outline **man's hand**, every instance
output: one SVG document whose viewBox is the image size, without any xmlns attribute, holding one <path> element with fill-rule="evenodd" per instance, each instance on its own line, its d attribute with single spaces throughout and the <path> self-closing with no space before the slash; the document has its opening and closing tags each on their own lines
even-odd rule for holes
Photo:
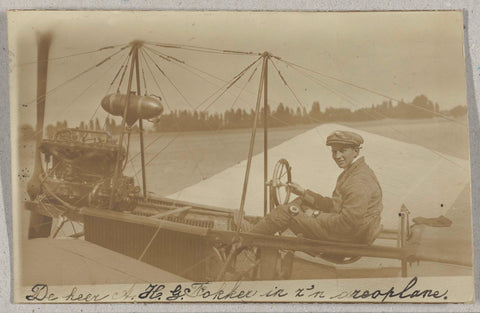
<svg viewBox="0 0 480 313">
<path fill-rule="evenodd" d="M 292 193 L 297 194 L 295 195 L 303 196 L 305 193 L 305 189 L 298 184 L 293 182 L 291 183 L 288 184 L 288 185 Z"/>
</svg>

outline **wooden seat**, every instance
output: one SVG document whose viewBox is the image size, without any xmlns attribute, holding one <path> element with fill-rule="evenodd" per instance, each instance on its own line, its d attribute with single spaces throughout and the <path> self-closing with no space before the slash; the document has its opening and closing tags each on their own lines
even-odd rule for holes
<svg viewBox="0 0 480 313">
<path fill-rule="evenodd" d="M 316 256 L 321 258 L 326 261 L 336 264 L 349 264 L 353 263 L 357 261 L 362 257 L 360 256 L 343 256 L 331 254 L 323 253 L 324 254 L 316 255 Z M 367 240 L 366 244 L 371 245 L 372 245 L 374 241 L 378 238 L 383 228 L 383 224 L 379 224 L 378 226 L 367 234 Z"/>
</svg>

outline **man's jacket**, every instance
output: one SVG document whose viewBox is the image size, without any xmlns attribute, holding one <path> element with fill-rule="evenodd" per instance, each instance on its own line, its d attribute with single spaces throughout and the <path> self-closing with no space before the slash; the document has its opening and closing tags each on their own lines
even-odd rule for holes
<svg viewBox="0 0 480 313">
<path fill-rule="evenodd" d="M 325 233 L 329 240 L 367 243 L 380 224 L 380 217 L 383 209 L 382 200 L 382 191 L 379 183 L 374 173 L 366 163 L 363 156 L 354 162 L 346 169 L 338 177 L 336 186 L 331 198 L 324 197 L 309 190 L 307 190 L 303 199 L 303 204 L 309 205 L 315 209 L 322 211 L 317 217 L 318 225 Z"/>
</svg>

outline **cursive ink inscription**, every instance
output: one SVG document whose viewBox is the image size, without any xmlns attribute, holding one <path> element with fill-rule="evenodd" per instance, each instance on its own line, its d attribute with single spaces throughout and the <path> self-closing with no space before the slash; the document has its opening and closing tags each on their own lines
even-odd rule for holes
<svg viewBox="0 0 480 313">
<path fill-rule="evenodd" d="M 26 300 L 31 301 L 53 301 L 58 299 L 59 298 L 53 294 L 55 293 L 49 293 L 47 284 L 37 284 L 33 286 L 31 290 L 32 294 L 30 294 L 26 296 Z"/>
<path fill-rule="evenodd" d="M 226 284 L 224 283 L 217 289 L 211 290 L 208 282 L 198 283 L 194 283 L 187 287 L 182 287 L 182 285 L 177 285 L 174 289 L 170 291 L 171 295 L 166 300 L 172 301 L 180 299 L 181 301 L 185 297 L 193 298 L 198 297 L 205 299 L 216 300 L 216 301 L 227 300 L 241 300 L 250 298 L 256 295 L 257 291 L 249 289 L 244 289 L 240 288 L 241 283 L 238 280 L 231 289 L 226 289 Z"/>
<path fill-rule="evenodd" d="M 116 291 L 112 293 L 111 298 L 113 300 L 127 300 L 125 301 L 131 300 L 135 300 L 135 297 L 132 293 L 133 289 L 133 285 L 131 288 L 122 290 L 120 291 Z"/>
<path fill-rule="evenodd" d="M 242 300 L 251 298 L 258 294 L 256 290 L 241 288 L 241 282 L 236 282 L 231 288 L 227 288 L 225 283 L 221 285 L 218 289 L 213 289 L 208 282 L 202 282 L 200 283 L 193 283 L 186 286 L 179 284 L 174 288 L 165 293 L 165 300 L 170 301 L 180 301 L 186 298 L 199 298 L 219 301 L 226 300 Z M 150 285 L 145 291 L 139 295 L 140 300 L 147 298 L 152 299 L 161 300 L 163 294 L 159 294 L 158 286 L 154 285 Z"/>
<path fill-rule="evenodd" d="M 139 294 L 138 298 L 142 299 L 157 300 L 162 300 L 163 292 L 164 288 L 165 290 L 165 285 L 161 284 L 149 284 L 149 285 L 145 290 L 145 291 Z"/>
<path fill-rule="evenodd" d="M 264 293 L 259 296 L 270 298 L 274 297 L 278 297 L 280 298 L 288 295 L 288 292 L 287 292 L 283 289 L 276 286 L 274 288 Z"/>
<path fill-rule="evenodd" d="M 356 289 L 353 291 L 343 291 L 336 295 L 330 297 L 330 299 L 343 299 L 347 298 L 360 299 L 381 299 L 381 302 L 383 302 L 388 298 L 393 298 L 404 299 L 408 298 L 412 299 L 417 298 L 428 298 L 441 299 L 448 300 L 447 296 L 448 290 L 442 292 L 438 290 L 428 289 L 416 289 L 412 288 L 417 284 L 418 279 L 414 276 L 409 282 L 401 291 L 397 292 L 393 286 L 388 291 L 377 289 L 373 291 L 371 290 L 362 290 Z"/>
<path fill-rule="evenodd" d="M 299 288 L 295 291 L 295 297 L 299 297 L 301 298 L 307 296 L 308 293 L 308 297 L 319 298 L 324 298 L 324 291 L 312 291 L 315 289 L 315 285 L 310 285 L 309 287 Z"/>
<path fill-rule="evenodd" d="M 103 300 L 110 296 L 111 295 L 104 295 L 88 293 L 84 294 L 79 292 L 77 287 L 73 287 L 71 291 L 68 295 L 64 296 L 65 301 L 76 302 L 98 302 Z"/>
<path fill-rule="evenodd" d="M 268 289 L 257 289 L 250 284 L 244 286 L 241 281 L 233 282 L 216 283 L 204 282 L 169 285 L 152 283 L 139 293 L 134 290 L 133 286 L 127 290 L 118 290 L 102 294 L 89 292 L 75 286 L 67 290 L 68 294 L 55 294 L 47 284 L 36 284 L 28 291 L 25 297 L 28 302 L 48 302 L 58 301 L 73 302 L 89 302 L 116 301 L 120 300 L 131 301 L 141 300 L 146 301 L 167 301 L 165 302 L 202 300 L 219 301 L 242 301 L 255 300 L 259 298 L 267 298 L 272 300 L 291 297 L 293 299 L 314 299 L 319 301 L 323 299 L 332 300 L 365 300 L 383 302 L 404 299 L 408 300 L 419 299 L 434 299 L 447 300 L 448 289 L 422 289 L 417 286 L 418 278 L 414 277 L 405 286 L 399 285 L 387 286 L 383 288 L 359 289 L 342 289 L 333 293 L 312 284 L 301 285 L 297 284 L 293 290 L 282 284 L 275 284 L 268 286 Z"/>
</svg>

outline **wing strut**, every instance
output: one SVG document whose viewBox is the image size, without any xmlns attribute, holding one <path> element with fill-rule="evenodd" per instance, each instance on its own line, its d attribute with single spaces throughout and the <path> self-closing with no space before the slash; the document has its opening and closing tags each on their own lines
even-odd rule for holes
<svg viewBox="0 0 480 313">
<path fill-rule="evenodd" d="M 267 184 L 268 180 L 268 117 L 269 113 L 268 111 L 268 59 L 270 58 L 270 53 L 264 53 L 264 60 L 267 60 L 264 64 L 265 69 L 264 70 L 264 112 L 263 116 L 264 126 L 264 185 L 264 216 L 266 216 L 268 212 L 268 188 Z"/>
<path fill-rule="evenodd" d="M 260 106 L 262 94 L 262 88 L 265 93 L 264 100 L 265 109 L 264 110 L 265 128 L 264 132 L 265 146 L 265 150 L 264 152 L 265 156 L 264 161 L 265 171 L 264 169 L 265 180 L 266 182 L 268 172 L 267 171 L 267 154 L 267 144 L 266 140 L 267 138 L 266 131 L 267 133 L 266 125 L 267 127 L 266 118 L 268 116 L 267 107 L 267 95 L 266 97 L 267 88 L 266 84 L 267 82 L 268 62 L 271 56 L 270 52 L 264 52 L 262 56 L 263 60 L 261 77 L 258 91 L 257 98 L 254 122 L 252 128 L 249 150 L 242 194 L 240 208 L 239 221 L 243 220 L 246 194 L 247 190 L 250 170 L 254 147 L 257 124 L 259 117 Z M 267 203 L 266 205 L 267 198 L 266 195 L 267 191 L 267 187 L 265 184 L 264 190 L 264 194 L 265 198 L 264 203 L 264 213 L 266 214 Z M 242 228 L 239 226 L 238 231 Z"/>
<path fill-rule="evenodd" d="M 140 145 L 141 159 L 141 163 L 143 190 L 143 195 L 146 200 L 147 197 L 146 173 L 145 168 L 145 161 L 144 148 L 143 119 L 139 117 Z M 137 95 L 141 97 L 140 84 L 140 74 L 138 51 L 137 54 L 135 58 L 136 76 L 137 88 Z"/>
</svg>

